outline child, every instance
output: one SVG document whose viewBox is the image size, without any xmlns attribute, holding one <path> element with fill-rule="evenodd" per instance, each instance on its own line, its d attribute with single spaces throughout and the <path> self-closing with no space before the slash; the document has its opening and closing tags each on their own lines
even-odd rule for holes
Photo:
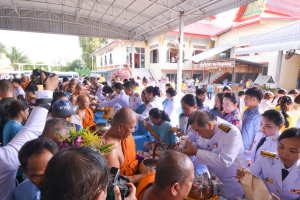
<svg viewBox="0 0 300 200">
<path fill-rule="evenodd" d="M 245 150 L 250 150 L 252 144 L 256 133 L 258 132 L 260 125 L 262 111 L 259 106 L 260 103 L 263 97 L 263 91 L 259 88 L 253 87 L 255 88 L 249 88 L 245 93 L 245 106 L 249 107 L 245 110 L 245 111 L 243 115 L 242 128 L 242 137 L 244 145 Z"/>
</svg>

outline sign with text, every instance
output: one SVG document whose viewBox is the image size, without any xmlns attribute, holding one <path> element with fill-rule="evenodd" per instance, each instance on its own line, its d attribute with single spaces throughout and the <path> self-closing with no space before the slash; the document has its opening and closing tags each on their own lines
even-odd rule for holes
<svg viewBox="0 0 300 200">
<path fill-rule="evenodd" d="M 235 67 L 235 61 L 233 60 L 229 60 L 227 61 L 206 61 L 198 62 L 200 63 L 196 64 L 197 68 L 214 68 L 231 67 Z"/>
</svg>

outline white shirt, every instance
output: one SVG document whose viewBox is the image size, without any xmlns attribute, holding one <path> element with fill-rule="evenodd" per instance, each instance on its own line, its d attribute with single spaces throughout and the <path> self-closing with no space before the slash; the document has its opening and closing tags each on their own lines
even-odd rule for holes
<svg viewBox="0 0 300 200">
<path fill-rule="evenodd" d="M 205 139 L 200 136 L 199 137 L 196 145 L 193 141 L 193 145 L 199 148 L 196 155 L 196 159 L 197 163 L 207 165 L 210 174 L 217 176 L 223 184 L 221 191 L 222 196 L 228 199 L 235 199 L 235 197 L 241 196 L 244 194 L 243 190 L 241 186 L 234 177 L 239 166 L 236 160 L 238 157 L 244 165 L 247 166 L 244 152 L 244 148 L 242 138 L 239 129 L 235 126 L 218 117 L 217 116 L 216 128 L 215 126 L 214 135 L 209 139 Z"/>
<path fill-rule="evenodd" d="M 112 100 L 104 102 L 98 104 L 99 107 L 106 106 L 111 106 L 120 105 L 122 107 L 128 107 L 129 105 L 129 99 L 128 94 L 127 96 L 123 90 L 119 93 L 121 94 L 117 94 Z"/>
<path fill-rule="evenodd" d="M 281 97 L 278 97 L 274 99 L 272 104 L 276 107 L 278 102 L 278 99 Z"/>
<path fill-rule="evenodd" d="M 129 108 L 130 108 L 134 111 L 136 110 L 138 106 L 142 104 L 142 102 L 141 95 L 136 91 L 134 91 L 132 95 L 129 96 Z"/>
<path fill-rule="evenodd" d="M 103 86 L 104 85 L 100 84 L 95 95 L 96 96 L 98 97 L 98 101 L 100 102 L 105 98 L 102 93 L 103 87 Z"/>
<path fill-rule="evenodd" d="M 0 200 L 13 200 L 14 198 L 15 183 L 15 179 L 18 168 L 20 164 L 18 157 L 18 153 L 21 147 L 27 142 L 34 139 L 38 138 L 41 134 L 44 128 L 48 111 L 47 109 L 40 107 L 34 107 L 25 125 L 15 137 L 4 147 L 0 147 Z M 52 99 L 53 95 L 53 92 L 44 90 L 45 91 L 39 91 L 35 92 L 37 99 L 45 98 Z"/>
<path fill-rule="evenodd" d="M 268 107 L 272 107 L 274 106 L 270 103 L 271 102 L 265 99 L 263 99 L 259 105 L 259 106 L 263 112 L 264 112 L 270 108 Z"/>
<path fill-rule="evenodd" d="M 253 164 L 249 168 L 251 173 L 259 177 L 263 180 L 269 192 L 269 193 L 273 193 L 282 200 L 300 200 L 300 160 L 294 163 L 294 165 L 288 169 L 289 173 L 282 182 L 282 170 L 284 166 L 278 155 L 273 158 L 262 156 Z"/>
<path fill-rule="evenodd" d="M 175 97 L 172 97 L 166 104 L 165 109 L 164 111 L 168 114 L 171 121 L 170 122 L 173 128 L 174 127 L 177 125 L 178 125 L 178 107 L 179 107 L 176 102 L 175 99 Z"/>
<path fill-rule="evenodd" d="M 242 112 L 245 105 L 245 103 L 243 99 L 239 97 L 240 102 L 239 107 L 239 109 L 242 116 L 243 113 Z"/>
<path fill-rule="evenodd" d="M 154 108 L 159 108 L 157 109 L 162 110 L 163 108 L 162 104 L 157 97 L 154 97 L 154 99 L 153 97 L 147 105 L 145 111 L 141 114 L 136 114 L 137 118 L 137 120 L 142 121 L 147 118 L 149 117 L 149 111 Z"/>
<path fill-rule="evenodd" d="M 266 138 L 266 140 L 263 144 L 258 150 L 257 147 L 263 137 L 266 137 L 264 136 L 263 136 L 262 132 L 259 131 L 255 136 L 253 143 L 252 149 L 251 152 L 251 164 L 253 164 L 260 156 L 261 151 L 264 150 L 277 154 L 277 147 L 279 142 L 278 141 L 278 137 L 280 136 L 281 132 L 281 130 L 279 130 L 274 136 L 270 136 Z"/>
</svg>

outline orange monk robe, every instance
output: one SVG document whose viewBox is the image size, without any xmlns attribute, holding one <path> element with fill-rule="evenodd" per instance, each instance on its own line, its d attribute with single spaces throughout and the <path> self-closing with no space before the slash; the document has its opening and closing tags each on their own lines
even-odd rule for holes
<svg viewBox="0 0 300 200">
<path fill-rule="evenodd" d="M 85 128 L 89 126 L 91 127 L 88 129 L 94 129 L 96 124 L 95 125 L 93 111 L 89 108 L 87 108 L 86 110 L 85 119 L 84 117 L 82 124 L 84 129 Z"/>
<path fill-rule="evenodd" d="M 67 92 L 66 91 L 68 84 L 65 84 L 63 87 L 63 92 Z"/>
<path fill-rule="evenodd" d="M 30 81 L 26 82 L 27 83 L 22 82 L 21 85 L 22 88 L 25 92 L 25 88 L 29 85 Z"/>
<path fill-rule="evenodd" d="M 136 193 L 137 200 L 142 200 L 145 193 L 147 189 L 151 187 L 153 184 L 155 180 L 155 178 L 156 172 L 151 172 L 153 173 L 150 173 L 143 177 L 140 181 L 137 188 Z"/>
<path fill-rule="evenodd" d="M 120 175 L 131 176 L 136 175 L 138 166 L 138 161 L 136 157 L 136 147 L 134 139 L 131 133 L 130 136 L 127 138 L 122 140 L 122 148 L 124 156 L 124 162 L 121 168 L 120 169 Z"/>
</svg>

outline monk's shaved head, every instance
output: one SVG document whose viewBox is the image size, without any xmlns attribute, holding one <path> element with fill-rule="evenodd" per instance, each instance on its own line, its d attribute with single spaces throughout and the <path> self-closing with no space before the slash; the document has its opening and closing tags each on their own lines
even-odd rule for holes
<svg viewBox="0 0 300 200">
<path fill-rule="evenodd" d="M 122 107 L 124 108 L 119 109 L 115 114 L 112 121 L 112 126 L 119 126 L 117 125 L 121 123 L 125 124 L 131 121 L 131 120 L 135 120 L 136 122 L 136 116 L 135 112 L 131 110 L 131 109 L 127 107 Z"/>
<path fill-rule="evenodd" d="M 193 175 L 194 169 L 193 164 L 190 158 L 186 155 L 180 152 L 171 150 L 166 150 L 159 158 L 156 167 L 156 172 L 154 185 L 158 188 L 162 189 L 162 190 L 168 187 L 177 182 L 181 185 L 183 185 L 185 180 L 190 176 L 191 176 L 191 172 Z"/>
<path fill-rule="evenodd" d="M 12 82 L 11 82 L 7 80 L 1 80 L 0 83 L 0 89 L 5 93 L 9 92 L 13 92 L 14 88 Z"/>
<path fill-rule="evenodd" d="M 84 95 L 79 95 L 77 98 L 77 102 L 79 103 L 83 102 L 86 98 L 89 98 L 87 96 L 83 94 Z"/>
<path fill-rule="evenodd" d="M 80 84 L 77 84 L 75 89 L 82 89 L 83 87 L 83 85 L 79 83 Z"/>
</svg>

